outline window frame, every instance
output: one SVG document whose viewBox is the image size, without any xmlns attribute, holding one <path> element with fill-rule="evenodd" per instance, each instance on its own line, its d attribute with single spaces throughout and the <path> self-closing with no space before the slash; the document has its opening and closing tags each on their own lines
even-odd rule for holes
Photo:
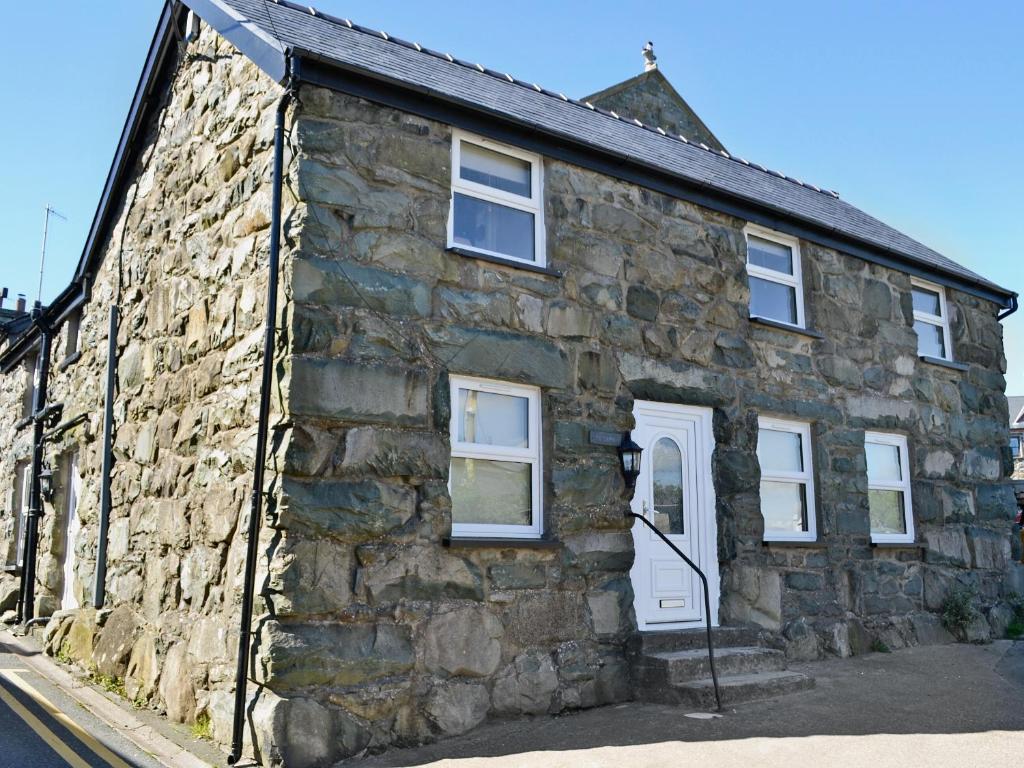
<svg viewBox="0 0 1024 768">
<path fill-rule="evenodd" d="M 885 490 L 903 492 L 903 505 L 906 533 L 900 534 L 876 534 L 871 530 L 870 503 L 868 512 L 871 541 L 876 544 L 897 543 L 913 543 L 915 539 L 915 532 L 912 497 L 912 485 L 909 455 L 909 443 L 906 435 L 895 433 L 866 431 L 864 436 L 866 471 L 868 483 L 868 490 Z M 898 447 L 900 461 L 900 468 L 902 480 L 900 483 L 872 483 L 867 466 L 867 447 L 868 443 Z"/>
<path fill-rule="evenodd" d="M 751 318 L 763 319 L 784 324 L 789 327 L 807 329 L 801 254 L 799 239 L 753 224 L 747 224 L 743 229 L 747 251 L 745 259 L 745 265 L 748 277 L 754 277 L 791 287 L 795 290 L 797 322 L 795 324 L 786 320 L 755 314 L 748 300 L 748 312 Z M 750 264 L 749 247 L 749 240 L 753 236 L 791 248 L 793 263 L 793 275 L 756 265 Z"/>
<path fill-rule="evenodd" d="M 543 445 L 541 403 L 541 392 L 538 387 L 470 376 L 452 375 L 450 379 L 450 458 L 465 458 L 498 461 L 511 461 L 531 464 L 531 489 L 532 525 L 508 525 L 484 523 L 457 523 L 452 519 L 451 534 L 452 539 L 478 538 L 539 539 L 543 533 Z M 487 446 L 457 441 L 459 412 L 459 389 L 465 389 L 526 398 L 528 402 L 528 445 L 525 449 L 506 446 Z M 449 468 L 448 491 L 452 492 L 451 468 Z"/>
<path fill-rule="evenodd" d="M 813 455 L 811 427 L 811 423 L 766 416 L 758 416 L 758 447 L 762 430 L 794 433 L 801 436 L 801 448 L 804 470 L 800 472 L 792 472 L 766 471 L 761 467 L 761 481 L 782 482 L 804 485 L 807 520 L 807 531 L 796 532 L 764 527 L 763 540 L 767 542 L 817 542 L 817 526 Z M 762 507 L 762 520 L 764 515 Z"/>
<path fill-rule="evenodd" d="M 941 313 L 939 317 L 913 308 L 913 318 L 914 322 L 920 321 L 941 328 L 943 337 L 944 355 L 938 358 L 950 362 L 954 361 L 947 299 L 944 286 L 912 277 L 911 282 L 912 305 L 913 303 L 913 290 L 919 288 L 937 294 L 939 298 L 939 308 Z M 920 339 L 918 336 L 918 347 L 917 351 L 919 357 L 935 357 L 923 354 L 920 348 Z"/>
<path fill-rule="evenodd" d="M 459 249 L 492 257 L 538 267 L 546 267 L 545 232 L 543 194 L 543 164 L 541 156 L 457 129 L 453 129 L 452 140 L 451 192 L 447 228 L 447 247 Z M 456 242 L 454 236 L 455 198 L 456 192 L 488 202 L 530 213 L 534 215 L 534 260 L 528 260 L 513 255 Z M 531 164 L 531 195 L 529 199 L 522 196 L 460 178 L 461 148 L 463 141 Z"/>
<path fill-rule="evenodd" d="M 77 310 L 69 315 L 65 322 L 66 328 L 64 359 L 66 360 L 81 352 L 81 326 L 82 314 L 81 310 Z"/>
</svg>

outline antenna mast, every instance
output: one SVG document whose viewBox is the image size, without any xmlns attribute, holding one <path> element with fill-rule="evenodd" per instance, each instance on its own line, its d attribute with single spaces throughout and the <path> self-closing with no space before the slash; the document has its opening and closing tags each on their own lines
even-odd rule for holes
<svg viewBox="0 0 1024 768">
<path fill-rule="evenodd" d="M 67 218 L 48 204 L 45 209 L 44 224 L 44 228 L 42 244 L 42 248 L 37 296 L 37 304 L 41 304 L 41 295 L 45 262 L 49 219 L 51 214 L 66 222 Z"/>
</svg>

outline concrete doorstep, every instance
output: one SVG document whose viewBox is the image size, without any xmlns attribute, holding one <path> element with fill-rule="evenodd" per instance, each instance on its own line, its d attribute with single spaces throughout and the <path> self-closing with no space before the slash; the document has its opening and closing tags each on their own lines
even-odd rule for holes
<svg viewBox="0 0 1024 768">
<path fill-rule="evenodd" d="M 187 748 L 168 737 L 173 734 L 185 742 L 185 734 L 176 734 L 172 725 L 153 715 L 154 723 L 147 723 L 127 704 L 115 700 L 90 683 L 83 675 L 74 675 L 53 660 L 43 654 L 39 645 L 31 636 L 17 637 L 7 631 L 0 631 L 0 651 L 17 655 L 21 663 L 49 681 L 132 743 L 168 768 L 208 768 L 212 765 L 224 764 L 224 758 L 213 746 L 195 742 Z M 205 753 L 202 760 L 195 752 Z"/>
</svg>

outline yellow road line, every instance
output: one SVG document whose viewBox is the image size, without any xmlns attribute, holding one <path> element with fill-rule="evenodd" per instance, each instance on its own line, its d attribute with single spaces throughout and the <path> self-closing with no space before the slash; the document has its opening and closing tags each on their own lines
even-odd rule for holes
<svg viewBox="0 0 1024 768">
<path fill-rule="evenodd" d="M 39 737 L 65 760 L 73 768 L 92 768 L 73 751 L 5 689 L 0 685 L 0 699 L 28 725 Z"/>
<path fill-rule="evenodd" d="M 53 718 L 57 720 L 93 752 L 114 768 L 132 768 L 131 766 L 86 731 L 67 715 L 47 699 L 31 685 L 21 678 L 18 670 L 0 670 L 0 675 L 9 680 L 43 707 Z"/>
</svg>

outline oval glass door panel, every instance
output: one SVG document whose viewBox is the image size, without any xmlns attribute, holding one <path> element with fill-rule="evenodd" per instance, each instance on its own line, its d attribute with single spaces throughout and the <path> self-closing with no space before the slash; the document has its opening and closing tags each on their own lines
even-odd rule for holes
<svg viewBox="0 0 1024 768">
<path fill-rule="evenodd" d="M 656 442 L 652 451 L 652 495 L 654 516 L 652 522 L 663 534 L 684 534 L 683 467 L 681 451 L 677 443 L 668 437 L 662 437 Z"/>
</svg>

